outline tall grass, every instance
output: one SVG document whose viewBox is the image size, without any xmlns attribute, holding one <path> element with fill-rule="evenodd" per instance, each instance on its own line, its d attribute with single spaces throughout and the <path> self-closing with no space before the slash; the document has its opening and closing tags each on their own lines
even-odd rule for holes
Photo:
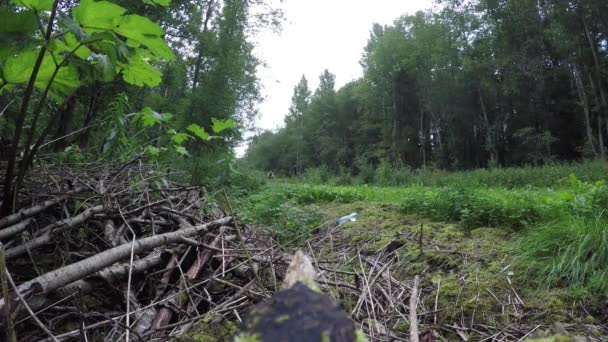
<svg viewBox="0 0 608 342">
<path fill-rule="evenodd" d="M 578 217 L 574 216 L 563 218 L 557 221 L 543 223 L 526 230 L 517 241 L 516 248 L 520 263 L 526 266 L 530 275 L 538 278 L 542 278 L 547 286 L 568 286 L 573 288 L 586 289 L 592 292 L 599 292 L 608 290 L 608 224 L 606 219 L 601 215 L 596 218 Z"/>
</svg>

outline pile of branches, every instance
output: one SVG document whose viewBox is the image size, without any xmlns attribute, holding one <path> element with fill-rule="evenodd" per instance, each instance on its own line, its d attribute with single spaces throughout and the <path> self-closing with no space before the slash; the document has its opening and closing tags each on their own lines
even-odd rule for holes
<svg viewBox="0 0 608 342">
<path fill-rule="evenodd" d="M 113 341 L 121 339 L 143 341 L 179 336 L 202 318 L 217 322 L 223 319 L 239 320 L 242 313 L 250 304 L 270 297 L 277 287 L 289 261 L 270 235 L 241 223 L 231 214 L 208 202 L 203 188 L 182 186 L 169 180 L 155 168 L 137 161 L 119 165 L 99 164 L 77 169 L 57 166 L 47 167 L 39 166 L 30 173 L 17 200 L 18 212 L 0 219 L 0 331 L 7 331 L 9 339 L 24 341 L 104 340 Z"/>
</svg>

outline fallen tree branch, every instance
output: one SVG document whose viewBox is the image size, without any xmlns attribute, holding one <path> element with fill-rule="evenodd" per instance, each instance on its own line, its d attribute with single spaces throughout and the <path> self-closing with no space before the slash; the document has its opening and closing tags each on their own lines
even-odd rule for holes
<svg viewBox="0 0 608 342">
<path fill-rule="evenodd" d="M 418 294 L 418 289 L 420 280 L 418 275 L 416 275 L 414 281 L 409 301 L 409 309 L 410 331 L 410 342 L 419 342 L 418 318 L 417 314 Z"/>
<path fill-rule="evenodd" d="M 6 239 L 15 235 L 27 229 L 28 225 L 32 222 L 33 218 L 28 218 L 16 224 L 8 227 L 6 227 L 0 230 L 0 240 Z"/>
<path fill-rule="evenodd" d="M 70 283 L 83 278 L 115 263 L 129 256 L 131 252 L 131 242 L 105 251 L 91 257 L 58 269 L 21 284 L 18 288 L 19 294 L 31 291 L 35 293 L 46 294 Z M 144 251 L 179 241 L 182 236 L 192 236 L 208 230 L 211 228 L 229 224 L 232 220 L 232 217 L 227 217 L 205 224 L 196 226 L 189 228 L 141 239 L 135 242 L 133 249 L 133 254 L 139 254 Z M 3 298 L 0 302 L 0 309 L 3 309 L 5 302 Z"/>
<path fill-rule="evenodd" d="M 104 211 L 104 205 L 98 205 L 87 209 L 78 215 L 77 215 L 51 224 L 41 230 L 43 234 L 23 244 L 10 249 L 6 251 L 6 257 L 9 259 L 25 254 L 29 250 L 51 243 L 53 239 L 53 235 L 61 231 L 74 227 L 83 223 L 95 215 Z"/>
</svg>

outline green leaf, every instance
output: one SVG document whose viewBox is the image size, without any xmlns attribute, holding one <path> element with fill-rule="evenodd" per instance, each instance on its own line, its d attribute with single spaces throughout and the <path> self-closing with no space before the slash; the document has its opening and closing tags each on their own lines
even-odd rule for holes
<svg viewBox="0 0 608 342">
<path fill-rule="evenodd" d="M 146 85 L 150 87 L 156 87 L 162 80 L 162 73 L 149 64 L 140 56 L 137 55 L 130 59 L 128 64 L 118 64 L 122 69 L 123 78 L 127 83 L 142 87 L 142 86 Z"/>
<path fill-rule="evenodd" d="M 156 147 L 149 145 L 145 148 L 145 149 L 148 154 L 153 157 L 158 157 L 160 153 L 160 149 Z"/>
<path fill-rule="evenodd" d="M 236 124 L 234 120 L 230 118 L 225 120 L 218 120 L 214 118 L 212 118 L 212 129 L 214 133 L 219 133 L 225 130 L 235 128 Z"/>
<path fill-rule="evenodd" d="M 177 144 L 180 145 L 185 141 L 186 141 L 189 139 L 189 135 L 185 133 L 177 133 L 172 137 L 172 141 Z"/>
<path fill-rule="evenodd" d="M 13 0 L 13 1 L 16 5 L 26 7 L 33 10 L 42 11 L 47 10 L 51 10 L 53 5 L 53 0 Z"/>
<path fill-rule="evenodd" d="M 153 5 L 159 5 L 165 7 L 169 6 L 171 2 L 171 0 L 142 0 L 143 3 Z"/>
<path fill-rule="evenodd" d="M 12 58 L 9 58 L 4 65 L 4 80 L 11 84 L 24 84 L 29 81 L 36 60 L 40 50 L 29 49 Z M 48 93 L 55 98 L 58 102 L 62 102 L 63 98 L 73 90 L 80 86 L 79 74 L 76 68 L 71 65 L 67 65 L 59 69 Z M 55 62 L 47 52 L 44 57 L 39 70 L 35 85 L 36 88 L 42 91 L 46 88 L 49 83 L 56 68 Z"/>
<path fill-rule="evenodd" d="M 173 114 L 169 113 L 163 113 L 165 114 L 161 114 L 162 118 L 163 123 L 164 122 L 167 122 L 171 120 L 173 118 Z"/>
<path fill-rule="evenodd" d="M 74 8 L 72 12 L 75 20 L 79 24 L 85 29 L 85 32 L 90 33 L 106 30 L 113 30 L 116 21 L 120 21 L 121 16 L 126 12 L 126 9 L 120 6 L 110 2 L 104 1 L 82 0 L 79 5 Z"/>
<path fill-rule="evenodd" d="M 134 42 L 136 42 L 147 47 L 154 55 L 161 57 L 167 60 L 173 60 L 174 56 L 171 50 L 167 45 L 162 37 L 165 33 L 160 26 L 145 17 L 137 15 L 127 15 L 114 22 L 115 26 L 113 31 L 129 39 L 128 40 L 128 44 L 132 46 Z"/>
<path fill-rule="evenodd" d="M 69 32 L 64 37 L 65 40 L 63 41 L 56 39 L 51 40 L 50 44 L 50 50 L 56 54 L 63 53 L 67 55 L 73 52 L 74 55 L 84 60 L 87 60 L 91 53 L 91 51 L 88 47 L 79 44 L 81 43 L 78 41 L 73 33 Z"/>
<path fill-rule="evenodd" d="M 136 15 L 125 15 L 126 9 L 110 2 L 104 1 L 83 0 L 73 11 L 74 18 L 84 29 L 88 33 L 100 32 L 105 30 L 112 31 L 126 38 L 129 46 L 136 48 L 142 45 L 146 46 L 149 51 L 156 56 L 169 60 L 174 59 L 174 55 L 163 39 L 164 32 L 160 26 L 144 16 Z"/>
<path fill-rule="evenodd" d="M 159 113 L 153 110 L 149 107 L 145 107 L 142 111 L 137 114 L 134 119 L 135 122 L 140 121 L 142 122 L 143 127 L 150 127 L 160 123 L 163 122 L 163 116 Z"/>
<path fill-rule="evenodd" d="M 0 14 L 0 33 L 4 34 L 9 33 L 18 33 L 31 34 L 35 32 L 37 25 L 36 21 L 36 17 L 33 11 L 24 11 L 15 13 L 3 10 Z"/>
<path fill-rule="evenodd" d="M 187 127 L 187 130 L 191 132 L 201 139 L 205 141 L 209 140 L 209 135 L 203 128 L 198 125 L 193 123 Z"/>
<path fill-rule="evenodd" d="M 188 153 L 187 149 L 182 146 L 175 146 L 175 150 L 178 155 L 183 156 L 190 156 L 189 151 Z"/>
</svg>

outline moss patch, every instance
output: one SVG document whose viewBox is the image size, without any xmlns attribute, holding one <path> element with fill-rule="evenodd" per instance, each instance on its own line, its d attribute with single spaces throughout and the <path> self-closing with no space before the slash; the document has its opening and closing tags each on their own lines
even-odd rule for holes
<svg viewBox="0 0 608 342">
<path fill-rule="evenodd" d="M 534 324 L 548 324 L 567 320 L 566 309 L 571 303 L 565 292 L 557 289 L 549 290 L 524 278 L 524 270 L 518 268 L 510 253 L 515 233 L 512 229 L 505 228 L 487 227 L 468 229 L 459 224 L 439 223 L 411 215 L 405 215 L 398 206 L 378 203 L 355 202 L 351 203 L 329 203 L 321 205 L 327 221 L 355 212 L 359 213 L 357 222 L 348 222 L 338 227 L 333 235 L 333 248 L 340 245 L 358 245 L 362 253 L 373 254 L 380 252 L 392 252 L 389 246 L 394 246 L 400 265 L 394 277 L 407 281 L 417 275 L 421 275 L 421 287 L 425 289 L 428 308 L 433 306 L 439 288 L 437 319 L 439 325 L 460 322 L 501 326 L 516 321 Z M 405 333 L 410 328 L 406 321 L 391 323 L 392 330 Z M 420 318 L 423 324 L 433 324 L 434 313 Z M 360 271 L 360 263 L 353 263 L 347 271 Z M 353 305 L 334 295 L 348 310 Z M 421 253 L 419 243 L 421 224 L 423 228 Z M 325 246 L 321 254 L 328 255 L 330 247 Z M 479 337 L 473 332 L 470 337 L 473 341 Z"/>
<path fill-rule="evenodd" d="M 215 324 L 208 323 L 209 320 L 203 319 L 195 324 L 191 330 L 186 334 L 176 339 L 175 342 L 205 342 L 228 341 L 238 332 L 237 323 L 230 321 L 225 321 L 221 323 L 213 323 Z M 251 341 L 249 340 L 240 340 L 243 341 Z"/>
</svg>

